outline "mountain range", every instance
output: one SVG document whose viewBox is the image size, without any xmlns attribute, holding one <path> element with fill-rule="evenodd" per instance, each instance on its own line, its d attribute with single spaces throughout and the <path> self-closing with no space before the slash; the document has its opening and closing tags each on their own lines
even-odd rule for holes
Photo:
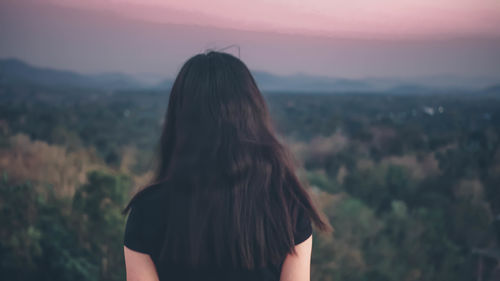
<svg viewBox="0 0 500 281">
<path fill-rule="evenodd" d="M 265 92 L 321 92 L 325 93 L 346 92 L 378 92 L 418 94 L 428 93 L 457 91 L 462 92 L 484 89 L 488 93 L 495 92 L 499 89 L 499 85 L 486 85 L 474 89 L 462 87 L 458 84 L 446 87 L 432 82 L 423 83 L 416 80 L 406 80 L 390 78 L 349 79 L 299 74 L 284 76 L 256 70 L 251 71 L 260 89 Z M 21 60 L 13 58 L 0 59 L 0 85 L 25 84 L 87 88 L 107 89 L 111 90 L 126 89 L 169 89 L 173 82 L 173 77 L 163 77 L 157 74 L 146 74 L 134 75 L 119 73 L 84 74 L 68 70 L 61 70 L 35 66 Z M 448 76 L 447 80 L 453 80 Z"/>
</svg>

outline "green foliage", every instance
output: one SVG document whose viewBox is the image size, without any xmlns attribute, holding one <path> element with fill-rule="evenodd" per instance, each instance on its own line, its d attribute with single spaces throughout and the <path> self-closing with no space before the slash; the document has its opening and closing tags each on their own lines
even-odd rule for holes
<svg viewBox="0 0 500 281">
<path fill-rule="evenodd" d="M 123 255 L 116 255 L 122 251 L 123 247 L 122 240 L 125 217 L 120 213 L 125 203 L 131 187 L 130 177 L 123 175 L 114 176 L 101 171 L 93 171 L 88 174 L 88 183 L 82 186 L 76 193 L 74 197 L 72 212 L 73 226 L 78 232 L 79 243 L 83 245 L 93 253 L 93 258 L 99 262 L 99 275 L 101 280 L 124 280 L 124 272 L 115 270 L 123 266 Z"/>
<path fill-rule="evenodd" d="M 327 95 L 305 94 L 266 94 L 277 129 L 305 151 L 303 158 L 307 181 L 325 194 L 323 209 L 336 231 L 330 235 L 315 234 L 312 261 L 312 280 L 355 281 L 471 280 L 475 278 L 477 256 L 472 255 L 472 248 L 491 249 L 500 246 L 500 223 L 494 219 L 500 212 L 500 98 L 460 95 L 425 95 L 419 96 L 360 93 Z M 65 198 L 55 197 L 58 186 L 52 189 L 43 183 L 14 183 L 18 178 L 1 170 L 0 192 L 0 275 L 7 280 L 124 280 L 122 238 L 125 219 L 120 213 L 128 198 L 132 178 L 150 170 L 168 99 L 167 93 L 160 91 L 108 91 L 20 85 L 0 88 L 2 92 L 0 107 L 0 152 L 9 153 L 9 136 L 18 133 L 28 134 L 33 140 L 39 140 L 75 151 L 82 147 L 95 149 L 97 156 L 115 172 L 128 160 L 121 148 L 129 146 L 137 149 L 129 176 L 94 170 L 87 175 L 87 183 L 76 188 L 75 194 Z M 443 108 L 431 115 L 422 108 Z M 310 146 L 321 135 L 320 148 Z M 339 133 L 340 138 L 328 138 Z"/>
<path fill-rule="evenodd" d="M 361 199 L 378 212 L 382 212 L 390 210 L 393 199 L 407 200 L 411 201 L 415 195 L 415 182 L 411 180 L 409 173 L 404 167 L 392 165 L 387 166 L 380 166 L 370 169 L 355 170 L 347 176 L 344 182 L 344 188 L 351 195 Z"/>
<path fill-rule="evenodd" d="M 0 181 L 0 221 L 4 223 L 0 233 L 0 274 L 7 280 L 124 280 L 123 270 L 113 270 L 123 266 L 123 257 L 119 253 L 122 249 L 121 238 L 123 234 L 124 217 L 120 212 L 130 188 L 129 178 L 123 175 L 115 176 L 98 171 L 88 173 L 88 183 L 79 189 L 77 194 L 72 212 L 66 212 L 65 202 L 54 197 L 49 188 L 43 196 L 29 182 L 22 184 L 10 184 L 4 179 Z"/>
<path fill-rule="evenodd" d="M 329 177 L 323 173 L 317 172 L 308 172 L 307 175 L 307 180 L 311 186 L 314 186 L 319 188 L 320 189 L 330 193 L 335 193 L 339 191 L 339 187 L 338 183 L 334 180 L 329 179 Z"/>
<path fill-rule="evenodd" d="M 5 179 L 0 182 L 0 220 L 3 224 L 0 234 L 0 273 L 7 280 L 93 280 L 90 277 L 97 267 L 84 257 L 88 254 L 76 242 L 77 233 L 71 229 L 67 217 L 62 213 L 62 208 L 49 192 L 46 198 L 38 194 L 33 185 L 28 182 L 21 184 L 9 184 Z"/>
</svg>

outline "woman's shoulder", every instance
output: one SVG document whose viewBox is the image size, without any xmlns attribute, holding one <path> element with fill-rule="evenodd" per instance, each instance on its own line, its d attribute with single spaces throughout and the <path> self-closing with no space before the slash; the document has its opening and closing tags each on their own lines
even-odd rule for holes
<svg viewBox="0 0 500 281">
<path fill-rule="evenodd" d="M 167 188 L 166 183 L 162 182 L 163 183 L 156 183 L 149 186 L 137 193 L 133 199 L 130 206 L 133 211 L 134 207 L 135 209 L 144 212 L 156 210 L 164 205 L 162 201 L 164 201 L 166 196 Z"/>
<path fill-rule="evenodd" d="M 166 213 L 166 203 L 168 194 L 167 193 L 167 186 L 163 184 L 155 184 L 147 187 L 138 193 L 132 200 L 130 206 L 130 210 L 127 221 L 133 227 L 139 227 L 145 231 L 149 230 L 154 231 L 161 227 L 164 222 L 164 217 Z"/>
<path fill-rule="evenodd" d="M 304 241 L 311 236 L 313 231 L 312 227 L 312 223 L 310 218 L 306 211 L 303 207 L 302 207 L 298 209 L 298 211 L 297 216 L 295 224 L 294 235 L 294 239 L 295 245 L 299 244 Z"/>
<path fill-rule="evenodd" d="M 133 250 L 145 253 L 152 253 L 153 250 L 157 241 L 157 235 L 162 229 L 164 220 L 163 217 L 165 204 L 163 204 L 165 191 L 165 186 L 159 185 L 153 185 L 148 187 L 136 195 L 132 201 L 130 206 L 131 208 L 128 216 L 126 222 L 124 237 L 124 245 Z"/>
</svg>

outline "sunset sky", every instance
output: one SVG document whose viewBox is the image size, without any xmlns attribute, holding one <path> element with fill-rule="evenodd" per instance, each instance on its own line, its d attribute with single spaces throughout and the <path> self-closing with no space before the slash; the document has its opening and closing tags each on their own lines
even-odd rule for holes
<svg viewBox="0 0 500 281">
<path fill-rule="evenodd" d="M 258 0 L 246 1 L 224 0 L 185 0 L 181 1 L 161 0 L 117 0 L 99 1 L 77 0 L 58 0 L 59 3 L 70 4 L 111 10 L 128 16 L 150 21 L 195 24 L 211 24 L 218 27 L 245 29 L 265 31 L 269 30 L 281 32 L 299 32 L 309 34 L 382 37 L 393 36 L 430 36 L 500 35 L 500 1 L 496 0 L 335 0 Z M 176 11 L 169 14 L 167 10 Z"/>
<path fill-rule="evenodd" d="M 337 77 L 422 76 L 444 75 L 500 77 L 500 0 L 494 0 L 290 0 L 254 0 L 250 1 L 216 0 L 207 1 L 187 0 L 177 1 L 145 0 L 0 0 L 0 58 L 16 57 L 41 66 L 69 69 L 88 73 L 115 71 L 130 73 L 153 73 L 159 75 L 174 76 L 186 58 L 207 48 L 238 44 L 241 50 L 241 58 L 252 68 L 279 74 L 304 73 Z"/>
</svg>

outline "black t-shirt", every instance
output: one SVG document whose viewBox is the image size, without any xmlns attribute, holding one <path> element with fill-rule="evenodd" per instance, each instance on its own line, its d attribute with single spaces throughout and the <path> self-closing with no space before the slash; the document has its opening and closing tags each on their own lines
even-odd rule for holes
<svg viewBox="0 0 500 281">
<path fill-rule="evenodd" d="M 159 257 L 164 237 L 164 230 L 162 222 L 164 222 L 165 207 L 162 201 L 164 188 L 152 188 L 134 202 L 127 220 L 124 237 L 124 245 L 130 249 L 139 252 L 149 254 L 155 264 L 160 280 L 216 280 L 220 281 L 231 280 L 239 280 L 278 281 L 280 277 L 281 269 L 275 266 L 270 266 L 265 268 L 253 270 L 246 270 L 230 268 L 221 269 L 197 268 L 176 264 L 160 264 Z M 294 240 L 296 245 L 304 241 L 312 235 L 312 227 L 309 218 L 300 210 L 294 235 Z"/>
</svg>

